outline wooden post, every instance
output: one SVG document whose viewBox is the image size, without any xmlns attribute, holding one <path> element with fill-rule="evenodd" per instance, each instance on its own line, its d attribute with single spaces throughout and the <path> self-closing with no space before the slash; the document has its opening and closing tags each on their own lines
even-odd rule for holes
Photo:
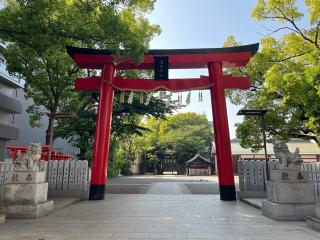
<svg viewBox="0 0 320 240">
<path fill-rule="evenodd" d="M 208 67 L 209 67 L 209 76 L 211 81 L 213 85 L 210 89 L 211 93 L 212 109 L 214 128 L 214 136 L 215 140 L 218 172 L 220 193 L 220 199 L 222 200 L 231 201 L 236 200 L 235 186 L 233 169 L 230 138 L 228 124 L 228 118 L 227 113 L 223 79 L 222 64 L 218 62 L 219 63 L 210 63 Z"/>
</svg>

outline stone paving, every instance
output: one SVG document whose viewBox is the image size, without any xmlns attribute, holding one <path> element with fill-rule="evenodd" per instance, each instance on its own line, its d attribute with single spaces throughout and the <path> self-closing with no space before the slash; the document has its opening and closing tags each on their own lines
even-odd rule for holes
<svg viewBox="0 0 320 240">
<path fill-rule="evenodd" d="M 106 190 L 108 194 L 143 194 L 151 191 L 155 194 L 166 194 L 174 191 L 176 195 L 180 191 L 184 194 L 219 194 L 219 189 L 218 180 L 217 176 L 194 176 L 172 175 L 140 175 L 138 176 L 132 176 L 128 177 L 124 176 L 111 179 L 109 179 Z M 238 179 L 239 178 L 235 177 L 236 187 L 238 186 Z M 157 190 L 153 189 L 149 189 L 154 187 L 157 186 Z M 178 189 L 178 192 L 176 192 L 173 188 Z M 163 191 L 159 191 L 161 187 Z"/>
<path fill-rule="evenodd" d="M 168 174 L 170 175 L 149 175 L 145 174 L 147 175 L 126 176 L 124 176 L 108 179 L 108 184 L 153 184 L 159 182 L 176 182 L 195 183 L 214 182 L 218 183 L 218 177 L 216 176 L 191 176 Z M 238 182 L 238 177 L 235 177 L 235 181 Z"/>
<path fill-rule="evenodd" d="M 219 200 L 219 195 L 213 194 L 218 186 L 216 177 L 191 177 L 170 175 L 172 176 L 150 176 L 122 177 L 109 181 L 114 187 L 123 188 L 122 191 L 128 191 L 128 185 L 132 185 L 131 194 L 107 194 L 104 201 L 82 201 L 59 210 L 44 218 L 32 220 L 7 219 L 7 223 L 0 225 L 0 240 L 69 240 L 77 239 L 81 240 L 90 239 L 96 240 L 109 239 L 119 240 L 138 239 L 173 239 L 187 239 L 258 240 L 268 240 L 272 239 L 283 240 L 320 240 L 320 233 L 306 227 L 306 222 L 277 222 L 264 217 L 259 210 L 240 202 L 223 202 Z M 193 194 L 199 187 L 204 188 L 199 192 L 212 192 L 211 195 L 203 195 Z M 137 189 L 140 194 L 133 194 Z M 58 200 L 57 205 L 63 205 Z"/>
<path fill-rule="evenodd" d="M 148 194 L 190 194 L 190 192 L 185 186 L 185 185 L 179 182 L 169 182 L 171 183 L 165 182 L 159 182 L 154 184 L 153 184 L 150 189 L 145 193 Z"/>
<path fill-rule="evenodd" d="M 164 194 L 110 194 L 102 201 L 83 201 L 57 211 L 51 215 L 38 220 L 19 220 L 9 219 L 7 223 L 0 226 L 0 240 L 15 240 L 19 239 L 30 240 L 36 240 L 97 239 L 172 239 L 218 239 L 229 240 L 242 239 L 255 240 L 259 239 L 264 240 L 276 239 L 281 240 L 320 240 L 320 233 L 306 227 L 305 222 L 279 222 L 271 220 L 263 216 L 260 211 L 241 202 L 221 202 L 218 195 Z"/>
</svg>

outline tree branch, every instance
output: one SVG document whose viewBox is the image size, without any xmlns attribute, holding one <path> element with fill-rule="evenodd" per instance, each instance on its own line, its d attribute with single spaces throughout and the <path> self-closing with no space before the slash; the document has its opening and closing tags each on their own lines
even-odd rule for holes
<svg viewBox="0 0 320 240">
<path fill-rule="evenodd" d="M 319 49 L 318 39 L 320 30 L 320 21 L 319 21 L 316 27 L 316 30 L 315 41 L 316 47 L 317 45 Z"/>
<path fill-rule="evenodd" d="M 301 37 L 305 40 L 313 44 L 318 48 L 319 48 L 319 45 L 313 41 L 311 40 L 313 39 L 308 38 L 297 25 L 295 21 L 286 16 L 280 8 L 276 7 L 276 8 L 280 13 L 281 14 L 283 19 L 289 22 L 294 28 L 295 29 L 296 29 Z"/>
<path fill-rule="evenodd" d="M 279 60 L 277 61 L 272 61 L 275 62 L 283 62 L 289 60 L 293 58 L 299 57 L 312 52 L 313 50 L 305 52 L 304 52 L 293 55 Z"/>
<path fill-rule="evenodd" d="M 266 37 L 267 37 L 275 33 L 286 29 L 292 31 L 297 32 L 295 33 L 300 33 L 294 29 L 287 26 L 278 28 L 274 30 L 267 27 L 268 26 L 262 25 L 261 26 L 266 29 L 269 33 L 263 36 Z"/>
</svg>

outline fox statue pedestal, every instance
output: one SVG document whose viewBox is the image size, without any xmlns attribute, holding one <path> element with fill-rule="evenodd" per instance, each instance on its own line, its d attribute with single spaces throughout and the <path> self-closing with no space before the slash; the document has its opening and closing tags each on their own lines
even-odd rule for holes
<svg viewBox="0 0 320 240">
<path fill-rule="evenodd" d="M 45 180 L 46 172 L 39 172 L 39 160 L 41 156 L 41 144 L 32 144 L 26 148 L 27 150 L 25 155 L 18 151 L 17 159 L 14 163 L 14 171 L 8 175 L 9 181 L 4 187 L 3 203 L 0 207 L 0 212 L 6 214 L 6 217 L 11 218 L 39 218 L 50 213 L 53 209 L 53 201 L 47 201 L 48 191 L 48 184 Z"/>
<path fill-rule="evenodd" d="M 272 170 L 270 176 L 270 181 L 266 181 L 267 189 L 267 200 L 262 201 L 262 211 L 264 215 L 272 219 L 277 220 L 306 220 L 306 216 L 312 216 L 315 211 L 315 205 L 316 201 L 315 197 L 313 184 L 308 181 L 308 177 L 307 173 L 298 169 L 294 168 L 284 168 L 279 170 Z"/>
<path fill-rule="evenodd" d="M 270 181 L 266 181 L 267 193 L 267 200 L 262 201 L 262 211 L 265 216 L 275 220 L 306 220 L 306 216 L 313 216 L 315 209 L 316 198 L 315 196 L 313 184 L 309 182 L 307 173 L 301 170 L 302 161 L 299 152 L 300 152 L 297 147 L 293 153 L 290 152 L 286 143 L 278 140 L 274 144 L 273 148 L 275 156 L 279 161 L 280 170 L 272 170 L 270 173 Z"/>
<path fill-rule="evenodd" d="M 319 203 L 316 207 L 315 215 L 317 216 L 314 217 L 310 217 L 312 216 L 307 217 L 307 226 L 315 230 L 320 231 L 320 205 Z"/>
<path fill-rule="evenodd" d="M 48 184 L 45 180 L 45 172 L 25 170 L 26 171 L 16 171 L 12 172 L 9 176 L 9 183 L 5 185 L 4 190 L 4 204 L 3 208 L 7 218 L 39 218 L 48 214 L 53 210 L 53 201 L 47 201 L 48 189 Z"/>
</svg>

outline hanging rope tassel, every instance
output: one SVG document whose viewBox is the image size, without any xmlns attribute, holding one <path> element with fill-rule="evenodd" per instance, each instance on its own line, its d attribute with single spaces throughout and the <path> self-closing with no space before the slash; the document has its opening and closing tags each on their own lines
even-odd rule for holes
<svg viewBox="0 0 320 240">
<path fill-rule="evenodd" d="M 143 104 L 144 102 L 144 94 L 145 93 L 141 92 L 140 97 L 140 104 Z"/>
<path fill-rule="evenodd" d="M 120 103 L 124 103 L 125 101 L 125 92 L 123 91 L 121 91 L 120 96 Z"/>
<path fill-rule="evenodd" d="M 133 100 L 134 93 L 132 90 L 130 94 L 129 93 L 128 102 L 130 104 L 132 104 Z"/>
</svg>

